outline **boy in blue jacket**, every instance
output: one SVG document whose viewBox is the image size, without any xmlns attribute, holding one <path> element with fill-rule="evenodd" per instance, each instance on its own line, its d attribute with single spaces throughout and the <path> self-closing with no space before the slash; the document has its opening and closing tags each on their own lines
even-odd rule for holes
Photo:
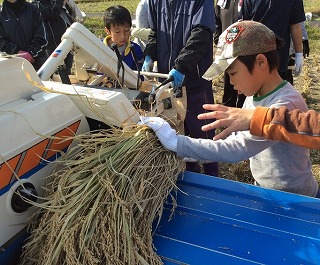
<svg viewBox="0 0 320 265">
<path fill-rule="evenodd" d="M 112 6 L 106 9 L 104 13 L 104 18 L 105 31 L 107 35 L 103 40 L 104 43 L 110 47 L 113 43 L 117 44 L 117 48 L 122 56 L 123 60 L 131 69 L 136 70 L 141 67 L 143 60 L 143 53 L 141 47 L 137 44 L 131 41 L 130 42 L 132 21 L 130 13 L 126 8 L 120 5 L 115 5 L 117 6 Z M 131 44 L 133 47 L 134 51 L 137 58 L 137 62 L 135 62 L 133 55 L 130 49 Z"/>
</svg>

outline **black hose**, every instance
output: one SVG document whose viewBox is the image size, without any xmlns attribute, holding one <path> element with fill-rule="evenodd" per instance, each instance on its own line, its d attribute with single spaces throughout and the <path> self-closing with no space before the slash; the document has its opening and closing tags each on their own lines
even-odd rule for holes
<svg viewBox="0 0 320 265">
<path fill-rule="evenodd" d="M 121 87 L 125 86 L 124 85 L 124 71 L 125 73 L 122 57 L 120 53 L 116 43 L 113 43 L 111 46 L 112 49 L 116 54 L 118 60 L 117 71 L 117 78 L 119 78 L 120 68 L 122 68 L 122 72 Z"/>
<path fill-rule="evenodd" d="M 136 66 L 138 72 L 137 75 L 138 79 L 137 77 L 137 85 L 136 89 L 138 90 L 139 89 L 140 81 L 140 67 L 139 67 L 137 58 L 134 47 L 134 44 L 131 44 L 130 46 L 130 50 L 132 54 L 134 62 Z"/>
</svg>

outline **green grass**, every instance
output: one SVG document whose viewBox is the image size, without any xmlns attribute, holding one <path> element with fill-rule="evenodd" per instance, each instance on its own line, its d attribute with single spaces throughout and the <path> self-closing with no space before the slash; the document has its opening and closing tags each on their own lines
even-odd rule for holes
<svg viewBox="0 0 320 265">
<path fill-rule="evenodd" d="M 310 49 L 311 53 L 315 54 L 319 54 L 320 52 L 320 31 L 318 27 L 313 27 L 307 26 L 307 30 L 308 34 Z"/>
<path fill-rule="evenodd" d="M 309 12 L 320 13 L 320 9 L 319 0 L 303 0 L 304 4 L 305 12 Z"/>
<path fill-rule="evenodd" d="M 127 8 L 130 12 L 130 13 L 134 14 L 137 6 L 140 1 L 138 0 L 115 0 L 113 1 L 92 1 L 78 2 L 77 4 L 80 8 L 82 10 L 87 13 L 104 12 L 106 8 L 107 8 L 113 5 L 121 5 Z"/>
<path fill-rule="evenodd" d="M 87 17 L 85 20 L 84 25 L 93 33 L 98 37 L 101 38 L 105 36 L 107 34 L 104 32 L 104 28 L 103 19 L 102 17 Z"/>
<path fill-rule="evenodd" d="M 86 18 L 84 24 L 86 27 L 98 37 L 101 38 L 105 36 L 103 20 L 102 13 L 109 7 L 113 5 L 122 5 L 127 8 L 130 12 L 131 14 L 135 14 L 136 6 L 138 5 L 139 1 L 140 0 L 122 0 L 120 1 L 108 1 L 78 2 L 77 4 L 80 8 L 82 10 L 86 13 L 100 13 L 100 15 L 92 16 L 91 15 L 87 17 Z"/>
</svg>

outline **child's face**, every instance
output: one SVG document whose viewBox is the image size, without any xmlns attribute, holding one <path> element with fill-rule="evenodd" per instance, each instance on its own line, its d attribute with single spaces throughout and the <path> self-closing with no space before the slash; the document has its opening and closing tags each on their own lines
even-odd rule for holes
<svg viewBox="0 0 320 265">
<path fill-rule="evenodd" d="M 109 31 L 106 27 L 105 30 L 105 32 L 111 36 L 111 39 L 112 43 L 116 43 L 118 47 L 125 45 L 123 44 L 127 43 L 131 35 L 131 29 L 128 23 L 123 25 L 111 25 L 110 29 Z"/>
<path fill-rule="evenodd" d="M 243 94 L 246 96 L 252 96 L 258 93 L 262 85 L 261 80 L 259 77 L 260 76 L 257 72 L 257 65 L 256 67 L 257 62 L 256 61 L 252 72 L 253 73 L 250 73 L 246 66 L 239 60 L 237 58 L 227 69 L 226 71 L 230 78 L 230 82 L 234 87 L 234 88 L 238 93 L 239 94 Z"/>
</svg>

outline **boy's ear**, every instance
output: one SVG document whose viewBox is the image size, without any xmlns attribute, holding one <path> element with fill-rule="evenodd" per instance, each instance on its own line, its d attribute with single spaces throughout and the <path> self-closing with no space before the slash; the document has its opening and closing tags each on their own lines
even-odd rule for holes
<svg viewBox="0 0 320 265">
<path fill-rule="evenodd" d="M 268 67 L 268 62 L 266 56 L 263 54 L 258 54 L 256 57 L 256 62 L 259 67 L 263 69 L 263 68 Z"/>
<path fill-rule="evenodd" d="M 108 36 L 110 34 L 110 30 L 105 27 L 104 30 L 106 34 L 107 32 Z"/>
</svg>

